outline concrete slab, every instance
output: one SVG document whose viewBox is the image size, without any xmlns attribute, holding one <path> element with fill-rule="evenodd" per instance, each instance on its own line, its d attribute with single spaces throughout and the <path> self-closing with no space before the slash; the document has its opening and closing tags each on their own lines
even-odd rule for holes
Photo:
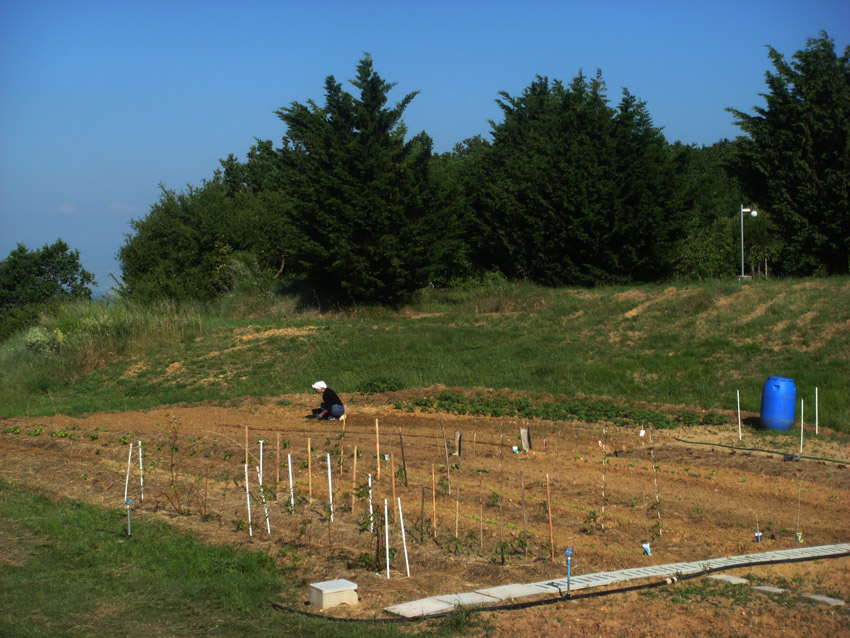
<svg viewBox="0 0 850 638">
<path fill-rule="evenodd" d="M 708 576 L 708 578 L 725 584 L 740 585 L 746 585 L 750 583 L 747 579 L 729 575 L 723 574 L 713 574 Z"/>
<path fill-rule="evenodd" d="M 385 608 L 387 612 L 407 618 L 414 618 L 428 616 L 447 612 L 452 610 L 455 605 L 433 598 L 427 598 Z"/>
<path fill-rule="evenodd" d="M 814 594 L 802 594 L 801 598 L 809 599 L 815 602 L 829 606 L 844 606 L 846 602 L 842 600 Z"/>
<path fill-rule="evenodd" d="M 475 590 L 476 593 L 496 598 L 502 601 L 511 600 L 519 600 L 553 593 L 552 592 L 533 584 L 529 585 L 519 584 L 511 584 L 490 588 Z"/>
<path fill-rule="evenodd" d="M 762 593 L 771 594 L 780 594 L 785 592 L 786 590 L 779 588 L 768 586 L 753 586 L 752 590 Z"/>
<path fill-rule="evenodd" d="M 502 602 L 500 599 L 475 592 L 469 592 L 465 593 L 435 596 L 434 599 L 442 602 L 450 604 L 454 607 L 459 605 L 466 606 L 493 605 Z"/>
</svg>

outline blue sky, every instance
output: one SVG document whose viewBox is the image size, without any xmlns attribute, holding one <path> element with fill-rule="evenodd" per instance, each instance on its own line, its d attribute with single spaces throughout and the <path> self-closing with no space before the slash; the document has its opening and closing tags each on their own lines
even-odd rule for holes
<svg viewBox="0 0 850 638">
<path fill-rule="evenodd" d="M 490 134 L 489 120 L 501 119 L 495 101 L 502 90 L 517 96 L 538 74 L 569 82 L 582 69 L 587 76 L 601 69 L 612 103 L 618 102 L 623 87 L 647 103 L 648 111 L 669 140 L 704 146 L 739 133 L 725 107 L 749 111 L 762 102 L 765 72 L 771 69 L 766 44 L 789 57 L 825 29 L 841 52 L 850 42 L 850 3 L 845 0 L 663 1 L 431 1 L 420 3 L 378 1 L 58 0 L 0 0 L 0 260 L 20 241 L 33 250 L 61 238 L 80 251 L 83 265 L 95 274 L 102 291 L 112 285 L 108 273 L 121 274 L 115 256 L 133 219 L 145 216 L 159 195 L 159 184 L 178 191 L 207 179 L 230 152 L 242 159 L 256 138 L 280 141 L 286 130 L 273 111 L 294 101 L 323 100 L 323 79 L 332 74 L 349 90 L 357 62 L 369 51 L 379 75 L 398 84 L 390 98 L 397 101 L 410 91 L 420 91 L 403 118 L 411 134 L 426 130 L 441 153 L 470 136 Z"/>
</svg>

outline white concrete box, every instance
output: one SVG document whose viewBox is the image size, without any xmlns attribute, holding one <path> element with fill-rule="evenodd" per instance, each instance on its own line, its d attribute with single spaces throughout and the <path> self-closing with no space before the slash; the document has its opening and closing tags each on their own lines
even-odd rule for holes
<svg viewBox="0 0 850 638">
<path fill-rule="evenodd" d="M 315 583 L 310 585 L 310 604 L 322 610 L 328 609 L 342 604 L 357 605 L 359 601 L 356 583 L 343 579 Z"/>
</svg>

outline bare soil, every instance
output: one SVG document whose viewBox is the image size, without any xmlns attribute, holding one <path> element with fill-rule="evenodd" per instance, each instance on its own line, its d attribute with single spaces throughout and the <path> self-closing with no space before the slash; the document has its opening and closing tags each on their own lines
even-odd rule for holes
<svg viewBox="0 0 850 638">
<path fill-rule="evenodd" d="M 314 397 L 307 395 L 248 401 L 232 406 L 171 406 L 149 411 L 0 420 L 0 476 L 7 480 L 106 507 L 123 508 L 129 442 L 134 443 L 129 486 L 134 520 L 163 520 L 212 542 L 267 551 L 296 574 L 301 586 L 295 604 L 308 611 L 309 583 L 346 577 L 359 585 L 360 605 L 330 610 L 329 615 L 367 618 L 384 617 L 383 607 L 432 595 L 458 593 L 502 584 L 531 582 L 565 576 L 564 549 L 573 546 L 572 574 L 578 574 L 796 547 L 798 530 L 806 546 L 850 541 L 850 466 L 827 460 L 787 460 L 781 455 L 741 449 L 765 446 L 746 429 L 739 444 L 736 425 L 646 432 L 603 424 L 530 422 L 401 412 L 388 404 L 400 396 L 352 397 L 344 434 L 340 422 L 307 420 Z M 814 593 L 850 600 L 850 558 L 740 570 L 734 574 L 788 589 L 789 595 L 778 599 L 756 594 L 743 600 L 721 586 L 688 593 L 697 580 L 660 589 L 511 611 L 474 614 L 465 632 L 471 635 L 737 636 L 741 635 L 850 636 L 850 611 L 800 601 L 799 594 Z M 372 474 L 374 514 L 382 518 L 385 498 L 390 512 L 391 578 L 387 579 L 379 537 L 370 533 L 366 474 Z M 804 455 L 849 462 L 850 451 L 825 435 L 806 441 Z M 260 439 L 264 440 L 263 469 L 271 530 L 268 534 L 257 478 Z M 249 536 L 244 464 L 245 427 L 248 431 L 252 530 Z M 0 539 L 0 561 L 19 562 L 24 558 L 12 539 Z M 407 579 L 397 506 L 392 505 L 399 496 L 402 501 L 411 576 Z M 532 451 L 519 450 L 519 427 L 531 427 Z M 330 523 L 327 453 L 331 455 L 334 520 Z M 142 440 L 144 455 L 144 501 L 141 492 L 137 442 Z M 292 459 L 295 507 L 290 509 L 288 454 Z M 463 432 L 462 455 L 453 455 L 455 431 Z M 376 420 L 379 425 L 380 459 L 376 458 Z M 757 525 L 765 542 L 754 543 Z M 432 525 L 436 498 L 436 539 Z M 640 545 L 650 541 L 651 557 Z M 405 464 L 407 486 L 399 469 Z"/>
</svg>

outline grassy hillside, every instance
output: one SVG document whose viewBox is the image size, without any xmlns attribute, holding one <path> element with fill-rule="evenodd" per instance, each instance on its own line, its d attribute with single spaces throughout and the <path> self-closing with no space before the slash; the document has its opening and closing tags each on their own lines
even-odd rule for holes
<svg viewBox="0 0 850 638">
<path fill-rule="evenodd" d="M 310 382 L 322 378 L 343 394 L 429 387 L 439 383 L 450 387 L 508 389 L 547 400 L 594 396 L 631 404 L 650 402 L 710 409 L 733 409 L 740 389 L 742 409 L 758 413 L 764 381 L 769 375 L 794 378 L 798 400 L 806 399 L 806 422 L 814 421 L 814 390 L 818 387 L 820 424 L 850 432 L 850 278 L 825 279 L 694 283 L 591 289 L 549 289 L 499 280 L 463 290 L 427 290 L 416 303 L 397 311 L 362 306 L 345 312 L 298 308 L 295 300 L 263 294 L 229 298 L 213 309 L 100 303 L 71 304 L 26 333 L 18 334 L 0 346 L 0 416 L 147 408 L 170 402 L 227 401 L 247 396 L 272 396 L 309 391 Z"/>
</svg>

